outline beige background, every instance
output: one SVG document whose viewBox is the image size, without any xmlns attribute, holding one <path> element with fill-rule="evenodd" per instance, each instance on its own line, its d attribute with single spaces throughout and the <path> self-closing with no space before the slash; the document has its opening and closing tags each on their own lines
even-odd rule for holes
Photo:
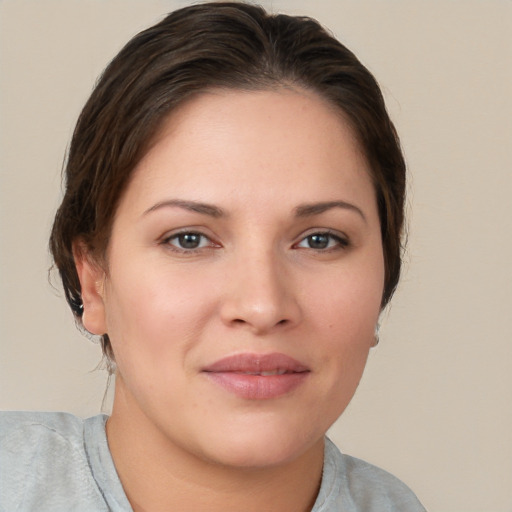
<svg viewBox="0 0 512 512">
<path fill-rule="evenodd" d="M 376 0 L 277 0 L 261 2 L 278 10 L 312 15 L 331 28 L 377 76 L 386 94 L 389 108 L 401 135 L 410 170 L 410 237 L 404 279 L 382 326 L 381 343 L 374 351 L 356 398 L 331 433 L 342 450 L 382 466 L 406 481 L 433 512 L 512 512 L 512 120 L 512 1 L 503 0 L 460 1 Z M 70 0 L 0 0 L 0 259 L 0 408 L 66 410 L 84 416 L 100 411 L 106 377 L 104 372 L 93 371 L 100 358 L 99 348 L 78 334 L 60 293 L 48 286 L 46 240 L 60 192 L 60 170 L 65 149 L 78 113 L 101 69 L 129 37 L 186 1 Z"/>
</svg>

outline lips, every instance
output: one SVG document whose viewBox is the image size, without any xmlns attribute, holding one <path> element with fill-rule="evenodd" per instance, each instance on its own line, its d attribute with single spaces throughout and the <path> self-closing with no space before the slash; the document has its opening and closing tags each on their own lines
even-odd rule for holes
<svg viewBox="0 0 512 512">
<path fill-rule="evenodd" d="M 270 354 L 239 354 L 221 359 L 204 368 L 203 372 L 211 381 L 220 386 L 225 390 L 236 395 L 241 398 L 252 400 L 262 400 L 276 398 L 288 394 L 304 383 L 310 373 L 310 369 L 296 360 L 284 354 L 278 353 Z"/>
</svg>

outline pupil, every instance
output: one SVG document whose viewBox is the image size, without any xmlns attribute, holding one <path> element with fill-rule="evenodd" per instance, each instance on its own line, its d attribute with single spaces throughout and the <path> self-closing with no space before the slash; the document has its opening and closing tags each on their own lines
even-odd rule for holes
<svg viewBox="0 0 512 512">
<path fill-rule="evenodd" d="M 327 235 L 317 234 L 309 236 L 309 244 L 311 248 L 318 249 L 322 249 L 327 247 L 329 242 L 329 239 Z"/>
<path fill-rule="evenodd" d="M 184 248 L 191 249 L 197 248 L 199 246 L 200 240 L 200 235 L 192 233 L 187 233 L 185 234 L 179 235 L 179 241 L 180 245 Z"/>
</svg>

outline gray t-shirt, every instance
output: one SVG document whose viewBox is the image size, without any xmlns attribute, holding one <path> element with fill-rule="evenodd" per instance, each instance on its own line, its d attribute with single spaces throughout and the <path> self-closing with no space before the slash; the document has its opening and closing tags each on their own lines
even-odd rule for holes
<svg viewBox="0 0 512 512">
<path fill-rule="evenodd" d="M 1 412 L 0 417 L 0 512 L 87 512 L 106 511 L 119 512 L 132 510 L 120 482 L 108 447 L 105 429 L 106 416 L 100 415 L 84 420 L 66 413 L 14 412 Z M 312 512 L 426 512 L 415 496 L 403 483 L 388 473 L 362 461 L 340 453 L 330 441 L 326 438 L 324 467 L 321 487 Z"/>
</svg>

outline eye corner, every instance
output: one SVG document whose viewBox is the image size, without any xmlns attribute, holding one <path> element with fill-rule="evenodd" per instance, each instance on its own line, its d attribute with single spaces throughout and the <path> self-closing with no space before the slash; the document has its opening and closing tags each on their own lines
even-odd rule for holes
<svg viewBox="0 0 512 512">
<path fill-rule="evenodd" d="M 316 229 L 310 231 L 302 236 L 292 247 L 296 249 L 306 249 L 321 253 L 325 253 L 334 251 L 347 249 L 351 244 L 350 239 L 346 234 L 328 229 Z"/>
<path fill-rule="evenodd" d="M 167 233 L 159 239 L 158 244 L 178 254 L 191 255 L 212 249 L 216 249 L 221 247 L 221 244 L 215 241 L 212 236 L 205 233 L 199 230 L 191 228 L 186 228 L 173 232 Z"/>
</svg>

